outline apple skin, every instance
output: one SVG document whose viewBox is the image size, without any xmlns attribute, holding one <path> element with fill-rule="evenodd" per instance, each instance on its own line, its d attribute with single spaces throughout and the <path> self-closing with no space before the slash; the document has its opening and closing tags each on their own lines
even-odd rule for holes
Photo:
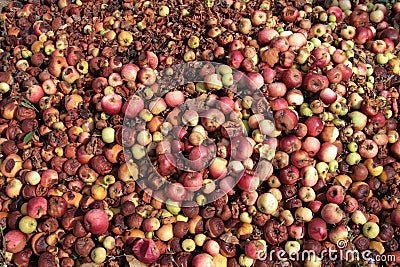
<svg viewBox="0 0 400 267">
<path fill-rule="evenodd" d="M 6 251 L 13 253 L 17 253 L 22 251 L 26 245 L 27 239 L 26 235 L 19 230 L 11 230 L 4 235 L 4 238 L 6 242 Z"/>
<path fill-rule="evenodd" d="M 119 113 L 121 109 L 122 105 L 122 98 L 120 95 L 114 94 L 108 94 L 103 97 L 101 101 L 101 106 L 104 112 L 111 115 L 114 115 Z"/>
<path fill-rule="evenodd" d="M 255 260 L 259 259 L 264 252 L 265 254 L 265 245 L 261 242 L 257 240 L 252 240 L 248 242 L 247 242 L 244 247 L 245 253 L 246 256 Z"/>
<path fill-rule="evenodd" d="M 59 196 L 54 196 L 49 199 L 48 208 L 48 214 L 53 217 L 57 218 L 61 218 L 66 212 L 68 207 L 67 201 L 63 198 Z"/>
<path fill-rule="evenodd" d="M 323 75 L 317 73 L 309 72 L 303 78 L 303 86 L 306 91 L 311 91 L 309 92 L 317 93 L 323 89 L 328 88 L 329 86 L 329 81 L 327 77 Z"/>
<path fill-rule="evenodd" d="M 333 203 L 327 203 L 321 210 L 321 215 L 324 221 L 330 224 L 336 224 L 343 220 L 344 213 L 337 204 Z"/>
<path fill-rule="evenodd" d="M 326 193 L 326 198 L 328 202 L 338 204 L 344 203 L 343 202 L 345 198 L 345 192 L 343 187 L 339 185 L 334 185 L 330 187 L 329 188 Z"/>
<path fill-rule="evenodd" d="M 369 237 L 367 238 L 373 239 L 377 237 L 379 235 L 380 229 L 378 224 L 374 222 L 368 222 L 364 224 L 362 229 L 364 236 Z"/>
<path fill-rule="evenodd" d="M 242 161 L 247 159 L 251 156 L 253 151 L 253 147 L 246 137 L 239 137 L 235 138 L 232 138 L 230 146 L 231 153 L 232 159 Z"/>
<path fill-rule="evenodd" d="M 93 234 L 104 234 L 107 230 L 109 225 L 109 221 L 107 213 L 104 210 L 100 209 L 94 209 L 87 212 L 84 217 L 84 226 L 87 230 Z"/>
<path fill-rule="evenodd" d="M 192 266 L 210 267 L 216 267 L 216 266 L 213 261 L 213 257 L 210 255 L 206 253 L 202 253 L 195 256 L 194 257 L 192 261 Z"/>
<path fill-rule="evenodd" d="M 167 194 L 171 200 L 180 202 L 184 200 L 186 196 L 186 190 L 184 186 L 182 184 L 178 183 L 173 183 L 169 185 L 167 190 Z"/>
<path fill-rule="evenodd" d="M 317 241 L 322 241 L 326 240 L 328 236 L 327 225 L 325 221 L 323 219 L 319 218 L 314 218 L 309 222 L 308 227 L 308 234 L 310 237 L 311 238 Z"/>
<path fill-rule="evenodd" d="M 185 172 L 180 178 L 180 179 L 187 190 L 192 191 L 196 191 L 202 187 L 203 183 L 203 179 L 202 175 L 198 172 Z"/>
<path fill-rule="evenodd" d="M 28 215 L 36 219 L 38 219 L 47 214 L 48 206 L 48 202 L 46 198 L 42 197 L 36 197 L 31 199 L 28 201 L 27 212 L 28 210 Z"/>
<path fill-rule="evenodd" d="M 161 254 L 161 253 L 155 242 L 151 239 L 140 239 L 133 245 L 132 250 L 135 255 L 138 259 L 140 261 L 146 264 L 151 264 L 157 261 Z"/>
<path fill-rule="evenodd" d="M 257 189 L 260 183 L 260 181 L 258 175 L 253 175 L 246 173 L 245 173 L 240 179 L 237 185 L 241 190 L 248 191 L 253 191 Z"/>
</svg>

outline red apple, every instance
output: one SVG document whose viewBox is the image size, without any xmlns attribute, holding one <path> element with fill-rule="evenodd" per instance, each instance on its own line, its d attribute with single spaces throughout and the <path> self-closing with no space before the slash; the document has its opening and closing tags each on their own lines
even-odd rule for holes
<svg viewBox="0 0 400 267">
<path fill-rule="evenodd" d="M 326 198 L 328 202 L 338 204 L 344 203 L 343 202 L 345 198 L 345 191 L 343 187 L 339 185 L 334 185 L 330 187 L 329 187 L 326 193 Z"/>
<path fill-rule="evenodd" d="M 28 201 L 27 211 L 29 216 L 37 219 L 42 217 L 42 216 L 47 214 L 48 206 L 48 202 L 46 198 L 42 197 L 34 197 Z"/>
<path fill-rule="evenodd" d="M 267 88 L 268 96 L 273 97 L 280 97 L 285 96 L 287 89 L 287 85 L 286 87 L 285 83 L 279 82 L 272 82 L 274 83 L 270 83 Z"/>
<path fill-rule="evenodd" d="M 87 212 L 84 217 L 84 225 L 85 229 L 93 234 L 95 234 L 100 235 L 105 233 L 108 229 L 109 223 L 109 219 L 107 214 L 104 210 L 100 209 L 92 209 Z"/>
<path fill-rule="evenodd" d="M 298 119 L 297 114 L 293 111 L 289 109 L 282 109 L 284 110 L 279 110 L 275 113 L 274 117 L 275 123 L 277 130 L 281 130 L 284 131 L 289 130 L 293 130 L 297 124 L 298 123 Z"/>
<path fill-rule="evenodd" d="M 39 102 L 42 97 L 44 97 L 44 92 L 42 87 L 38 85 L 31 85 L 26 92 L 26 97 L 30 102 L 35 104 Z"/>
<path fill-rule="evenodd" d="M 303 81 L 302 75 L 300 71 L 296 69 L 288 69 L 283 73 L 282 80 L 288 88 L 296 88 L 300 87 Z"/>
<path fill-rule="evenodd" d="M 151 264 L 157 261 L 161 254 L 161 253 L 155 242 L 151 239 L 140 239 L 135 242 L 135 243 L 132 248 L 132 250 L 134 254 L 137 259 L 145 264 Z"/>
<path fill-rule="evenodd" d="M 284 184 L 288 185 L 292 185 L 296 183 L 298 180 L 300 176 L 300 173 L 298 169 L 294 166 L 288 165 L 290 166 L 287 166 L 281 170 L 280 171 L 279 175 L 280 181 Z"/>
<path fill-rule="evenodd" d="M 308 91 L 315 93 L 320 92 L 321 90 L 329 87 L 329 81 L 327 77 L 323 75 L 312 72 L 308 72 L 303 79 L 303 88 Z"/>
<path fill-rule="evenodd" d="M 253 146 L 246 137 L 235 137 L 237 138 L 232 138 L 230 145 L 230 153 L 233 159 L 236 160 L 242 161 L 247 159 L 252 155 L 253 151 Z"/>
<path fill-rule="evenodd" d="M 167 193 L 168 197 L 174 201 L 180 202 L 184 200 L 186 196 L 186 190 L 184 186 L 180 183 L 175 182 L 168 185 Z"/>
<path fill-rule="evenodd" d="M 308 234 L 310 237 L 311 238 L 317 241 L 322 241 L 326 240 L 328 236 L 327 225 L 325 221 L 323 219 L 319 218 L 314 218 L 309 222 L 308 227 Z"/>
<path fill-rule="evenodd" d="M 289 154 L 295 151 L 296 151 L 300 150 L 302 146 L 302 142 L 301 141 L 297 136 L 293 135 L 289 135 L 284 137 L 280 140 L 279 145 L 280 150 L 281 150 Z"/>
<path fill-rule="evenodd" d="M 319 135 L 322 131 L 324 127 L 324 123 L 323 122 L 320 118 L 316 116 L 312 116 L 305 121 L 305 123 L 307 127 L 307 135 L 311 137 L 315 137 Z"/>
<path fill-rule="evenodd" d="M 242 177 L 240 179 L 237 185 L 241 190 L 248 191 L 253 191 L 257 189 L 260 183 L 260 182 L 259 178 L 257 174 L 254 174 L 244 173 Z"/>
<path fill-rule="evenodd" d="M 120 112 L 122 105 L 122 98 L 120 95 L 114 94 L 108 94 L 103 97 L 101 101 L 101 105 L 102 109 L 105 113 L 110 114 L 112 115 L 117 114 Z"/>
<path fill-rule="evenodd" d="M 180 179 L 187 190 L 192 191 L 196 191 L 202 187 L 203 183 L 203 178 L 200 172 L 186 172 L 181 175 Z"/>
<path fill-rule="evenodd" d="M 334 83 L 340 83 L 342 80 L 342 72 L 340 68 L 333 68 L 328 70 L 326 75 L 329 81 L 329 82 Z"/>
<path fill-rule="evenodd" d="M 364 140 L 360 145 L 358 151 L 360 155 L 364 158 L 375 158 L 378 153 L 378 146 L 375 141 L 368 139 L 369 140 Z"/>
<path fill-rule="evenodd" d="M 262 29 L 264 30 L 259 31 L 258 36 L 258 40 L 261 46 L 262 45 L 268 45 L 271 41 L 279 36 L 279 34 L 275 29 L 267 28 Z"/>
<path fill-rule="evenodd" d="M 321 216 L 324 221 L 330 224 L 336 224 L 343 220 L 344 214 L 344 213 L 338 205 L 334 203 L 328 203 L 322 208 L 321 212 Z"/>
<path fill-rule="evenodd" d="M 261 242 L 257 240 L 252 240 L 248 242 L 244 245 L 244 247 L 245 255 L 250 258 L 255 260 L 260 259 L 265 252 L 266 248 L 264 244 Z"/>
<path fill-rule="evenodd" d="M 48 213 L 51 217 L 60 218 L 66 213 L 68 206 L 67 201 L 63 198 L 59 196 L 54 196 L 50 198 L 48 204 Z"/>
<path fill-rule="evenodd" d="M 4 235 L 4 237 L 5 247 L 6 251 L 13 253 L 17 253 L 22 251 L 25 247 L 26 245 L 27 239 L 26 235 L 19 230 L 12 230 L 8 232 Z"/>
</svg>

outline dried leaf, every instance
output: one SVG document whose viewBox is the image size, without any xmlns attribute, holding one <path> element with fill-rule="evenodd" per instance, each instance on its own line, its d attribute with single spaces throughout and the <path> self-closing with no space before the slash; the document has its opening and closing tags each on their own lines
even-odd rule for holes
<svg viewBox="0 0 400 267">
<path fill-rule="evenodd" d="M 147 267 L 150 266 L 139 261 L 132 255 L 126 255 L 126 259 L 130 267 Z"/>
<path fill-rule="evenodd" d="M 220 239 L 225 242 L 227 243 L 234 244 L 239 244 L 239 239 L 235 236 L 230 231 L 220 236 Z"/>
<path fill-rule="evenodd" d="M 25 135 L 23 142 L 26 144 L 32 139 L 34 135 L 36 130 L 34 130 L 30 132 Z"/>
</svg>

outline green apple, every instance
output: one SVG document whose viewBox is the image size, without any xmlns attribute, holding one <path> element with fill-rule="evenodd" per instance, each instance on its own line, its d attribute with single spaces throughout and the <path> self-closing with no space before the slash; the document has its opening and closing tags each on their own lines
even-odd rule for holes
<svg viewBox="0 0 400 267">
<path fill-rule="evenodd" d="M 162 6 L 159 8 L 159 12 L 158 12 L 160 16 L 164 17 L 168 16 L 170 11 L 168 6 L 163 6 L 165 5 Z"/>
<path fill-rule="evenodd" d="M 321 46 L 322 43 L 321 40 L 317 39 L 319 38 L 314 37 L 312 38 L 311 38 L 310 42 L 311 40 L 311 42 L 314 46 L 314 48 L 319 48 L 317 47 Z"/>
<path fill-rule="evenodd" d="M 233 75 L 230 73 L 226 74 L 222 76 L 222 81 L 223 85 L 228 86 L 229 86 L 233 85 L 234 79 L 233 80 Z"/>
<path fill-rule="evenodd" d="M 377 237 L 380 231 L 380 229 L 377 223 L 373 222 L 368 222 L 363 225 L 363 232 L 364 236 L 369 237 L 367 238 L 373 239 Z"/>
<path fill-rule="evenodd" d="M 357 143 L 353 141 L 354 142 L 350 142 L 347 146 L 350 152 L 356 152 L 358 149 L 358 145 Z"/>
<path fill-rule="evenodd" d="M 285 244 L 285 250 L 288 254 L 289 256 L 294 255 L 295 255 L 299 252 L 301 247 L 300 248 L 300 243 L 297 241 L 287 241 Z"/>
<path fill-rule="evenodd" d="M 352 124 L 353 122 L 354 128 L 354 129 L 358 131 L 358 130 L 362 130 L 366 125 L 368 120 L 368 117 L 364 114 L 358 111 L 354 111 L 348 114 L 351 119 Z"/>
<path fill-rule="evenodd" d="M 115 140 L 115 132 L 114 128 L 111 127 L 107 127 L 102 130 L 102 140 L 106 143 L 113 143 Z"/>
<path fill-rule="evenodd" d="M 221 75 L 223 76 L 227 74 L 232 74 L 232 70 L 231 67 L 230 67 L 226 65 L 220 65 L 219 67 L 218 65 L 216 72 Z"/>
<path fill-rule="evenodd" d="M 385 53 L 386 54 L 380 53 L 379 52 L 376 56 L 376 59 L 377 63 L 381 64 L 383 65 L 388 63 L 390 59 L 388 55 Z"/>
<path fill-rule="evenodd" d="M 29 216 L 24 216 L 19 222 L 19 227 L 20 231 L 26 234 L 29 234 L 35 231 L 37 227 L 37 223 L 36 219 Z"/>
<path fill-rule="evenodd" d="M 336 160 L 332 160 L 334 161 L 329 162 L 329 172 L 331 173 L 335 172 L 338 168 L 339 165 L 337 161 Z"/>
<path fill-rule="evenodd" d="M 254 262 L 255 261 L 251 258 L 246 256 L 247 255 L 241 254 L 239 257 L 239 265 L 244 267 L 248 267 L 253 266 Z"/>
<path fill-rule="evenodd" d="M 0 82 L 0 93 L 5 94 L 3 93 L 7 93 L 10 89 L 10 86 L 6 83 L 4 82 Z"/>
<path fill-rule="evenodd" d="M 351 152 L 353 153 L 349 153 L 346 157 L 346 162 L 350 165 L 354 165 L 358 164 L 361 160 L 361 156 L 357 153 L 355 152 Z"/>
<path fill-rule="evenodd" d="M 367 219 L 365 215 L 362 211 L 358 210 L 357 210 L 355 211 L 354 211 L 351 217 L 351 220 L 356 224 L 364 225 L 367 221 Z"/>
<path fill-rule="evenodd" d="M 101 247 L 96 247 L 98 248 L 93 249 L 91 253 L 91 259 L 96 263 L 103 263 L 105 260 L 107 255 L 106 250 L 105 248 Z"/>
<path fill-rule="evenodd" d="M 271 214 L 275 212 L 278 208 L 278 202 L 274 195 L 270 193 L 262 193 L 257 200 L 257 206 L 259 210 L 263 213 L 267 214 Z"/>
<path fill-rule="evenodd" d="M 180 206 L 179 208 L 179 203 L 174 201 L 170 199 L 167 199 L 166 203 L 166 207 L 169 212 L 174 215 L 178 215 L 181 210 Z"/>
<path fill-rule="evenodd" d="M 200 41 L 198 37 L 196 36 L 191 36 L 188 41 L 188 46 L 193 49 L 197 48 L 198 46 L 199 48 L 200 42 Z"/>
<path fill-rule="evenodd" d="M 200 247 L 203 246 L 207 238 L 207 236 L 205 234 L 201 233 L 200 234 L 196 234 L 194 238 L 194 241 L 196 245 Z"/>
<path fill-rule="evenodd" d="M 185 239 L 184 241 L 183 239 L 182 245 L 182 249 L 187 252 L 192 252 L 196 248 L 196 244 L 194 240 L 192 239 Z"/>
<path fill-rule="evenodd" d="M 103 245 L 105 249 L 110 250 L 112 250 L 115 246 L 115 238 L 111 236 L 106 236 L 103 241 Z"/>
</svg>

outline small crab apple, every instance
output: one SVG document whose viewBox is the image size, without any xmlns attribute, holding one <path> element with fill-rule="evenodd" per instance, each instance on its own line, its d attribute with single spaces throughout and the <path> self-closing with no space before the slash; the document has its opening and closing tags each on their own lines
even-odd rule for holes
<svg viewBox="0 0 400 267">
<path fill-rule="evenodd" d="M 387 48 L 386 42 L 383 40 L 376 40 L 372 41 L 372 43 L 371 48 L 372 52 L 377 53 L 385 53 L 385 52 Z"/>
<path fill-rule="evenodd" d="M 331 203 L 339 204 L 343 203 L 343 202 L 345 198 L 345 192 L 343 187 L 339 185 L 334 185 L 330 187 L 329 187 L 326 193 L 326 199 Z"/>
<path fill-rule="evenodd" d="M 259 26 L 266 23 L 267 19 L 267 15 L 265 11 L 261 10 L 257 10 L 253 12 L 251 19 L 252 24 L 255 26 Z"/>
<path fill-rule="evenodd" d="M 85 214 L 84 219 L 84 226 L 87 230 L 93 234 L 102 234 L 106 232 L 108 228 L 109 224 L 109 219 L 107 213 L 102 209 L 92 209 Z"/>
<path fill-rule="evenodd" d="M 248 242 L 247 242 L 244 247 L 245 253 L 246 256 L 255 260 L 261 258 L 265 252 L 265 248 L 266 250 L 264 243 L 261 242 L 257 240 L 252 240 Z"/>
<path fill-rule="evenodd" d="M 44 96 L 44 92 L 42 87 L 38 85 L 33 85 L 29 87 L 26 93 L 26 97 L 30 102 L 35 104 L 39 102 Z"/>
<path fill-rule="evenodd" d="M 131 32 L 123 30 L 123 31 L 120 32 L 117 38 L 118 40 L 119 45 L 123 46 L 124 47 L 129 47 L 133 41 L 133 36 Z"/>
<path fill-rule="evenodd" d="M 168 186 L 167 193 L 170 199 L 174 200 L 179 202 L 184 200 L 186 196 L 186 190 L 184 186 L 182 184 L 178 183 L 173 183 Z"/>
<path fill-rule="evenodd" d="M 48 202 L 46 198 L 42 197 L 37 197 L 30 199 L 28 202 L 27 210 L 30 217 L 37 219 L 42 217 L 42 216 L 47 214 L 48 206 Z"/>
<path fill-rule="evenodd" d="M 117 114 L 120 112 L 122 105 L 122 98 L 120 95 L 116 94 L 108 94 L 103 97 L 101 101 L 101 106 L 104 112 L 112 115 Z"/>
</svg>

